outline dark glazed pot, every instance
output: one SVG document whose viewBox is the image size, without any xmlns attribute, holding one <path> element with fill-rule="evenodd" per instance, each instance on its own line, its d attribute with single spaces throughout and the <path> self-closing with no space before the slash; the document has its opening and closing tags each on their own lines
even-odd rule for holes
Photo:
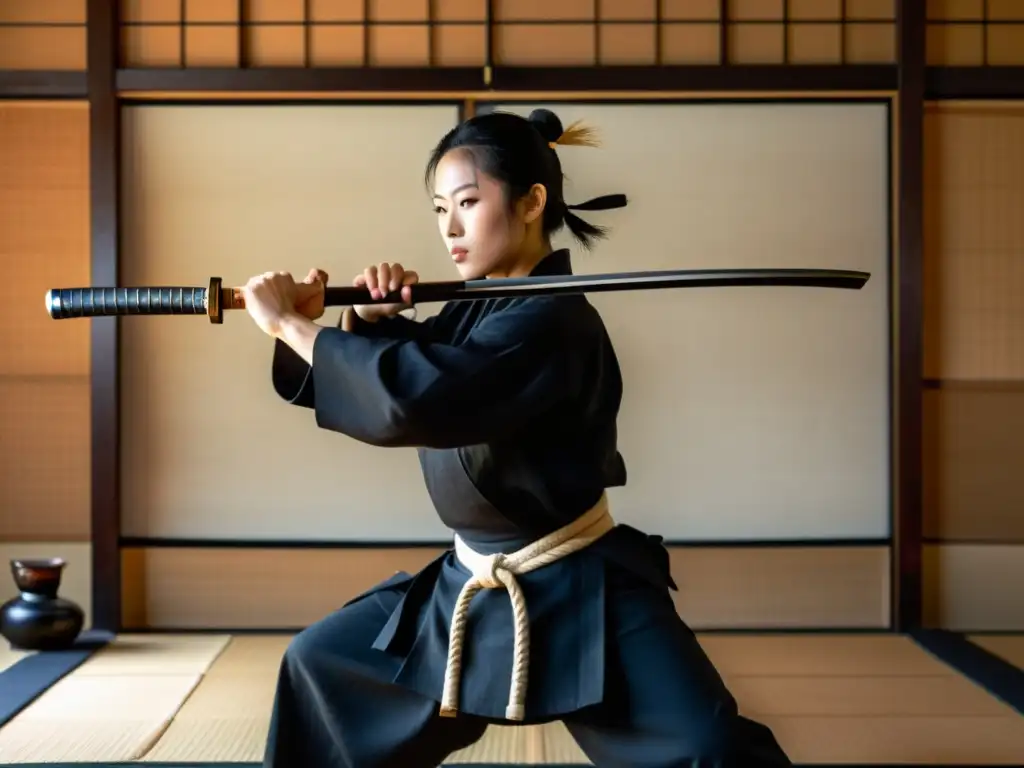
<svg viewBox="0 0 1024 768">
<path fill-rule="evenodd" d="M 58 595 L 66 562 L 59 558 L 43 559 L 16 559 L 11 561 L 11 571 L 20 596 L 8 601 L 0 607 L 0 633 L 15 649 L 44 651 L 65 649 L 71 646 L 81 632 L 84 621 L 84 611 L 76 604 Z"/>
</svg>

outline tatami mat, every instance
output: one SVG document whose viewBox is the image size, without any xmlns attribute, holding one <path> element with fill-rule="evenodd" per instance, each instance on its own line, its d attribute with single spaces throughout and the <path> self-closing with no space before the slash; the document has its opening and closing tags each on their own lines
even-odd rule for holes
<svg viewBox="0 0 1024 768">
<path fill-rule="evenodd" d="M 0 672 L 2 672 L 17 662 L 29 655 L 29 652 L 14 649 L 0 642 Z"/>
<path fill-rule="evenodd" d="M 156 741 L 180 705 L 199 682 L 200 675 L 127 675 L 81 676 L 73 673 L 59 682 L 0 730 L 0 762 L 107 761 L 137 760 L 143 756 Z"/>
<path fill-rule="evenodd" d="M 892 634 L 780 634 L 763 635 L 733 634 L 707 634 L 699 636 L 701 645 L 719 670 L 728 675 L 784 677 L 788 676 L 821 677 L 880 676 L 901 678 L 953 674 L 947 666 L 922 650 L 910 637 Z"/>
<path fill-rule="evenodd" d="M 1024 762 L 1024 719 L 1017 712 L 921 648 L 912 638 L 896 635 L 779 635 L 756 637 L 741 635 L 705 635 L 700 641 L 734 692 L 744 713 L 770 726 L 795 763 L 875 763 L 931 765 L 969 764 L 1018 765 Z"/>
<path fill-rule="evenodd" d="M 971 764 L 1014 765 L 1024 764 L 1024 717 L 905 637 L 890 635 L 703 635 L 701 641 L 739 699 L 742 711 L 770 725 L 797 764 L 833 763 L 935 765 Z M 0 731 L 0 763 L 71 761 L 142 761 L 150 763 L 259 763 L 262 757 L 279 664 L 289 636 L 149 636 L 119 637 L 36 701 Z M 590 764 L 560 723 L 539 727 L 492 727 L 478 743 L 449 757 L 448 764 Z"/>
<path fill-rule="evenodd" d="M 151 635 L 147 634 L 135 635 L 128 634 L 117 636 L 106 646 L 95 653 L 75 674 L 80 675 L 202 675 L 211 667 L 232 639 L 229 635 Z"/>
<path fill-rule="evenodd" d="M 148 752 L 230 639 L 226 636 L 144 636 L 120 636 L 94 654 L 70 674 L 56 683 L 0 730 L 0 762 L 115 761 L 138 760 Z"/>
<path fill-rule="evenodd" d="M 187 761 L 240 762 L 258 762 L 262 760 L 279 665 L 290 638 L 286 636 L 252 637 L 234 637 L 206 674 L 203 683 L 182 707 L 162 737 L 145 756 L 143 760 L 157 762 Z"/>
<path fill-rule="evenodd" d="M 1024 635 L 971 635 L 967 638 L 972 642 L 1006 661 L 1020 669 L 1024 670 Z"/>
</svg>

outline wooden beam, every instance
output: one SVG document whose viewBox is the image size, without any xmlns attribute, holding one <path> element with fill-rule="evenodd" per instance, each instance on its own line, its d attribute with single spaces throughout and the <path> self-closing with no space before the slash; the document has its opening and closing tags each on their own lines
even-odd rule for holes
<svg viewBox="0 0 1024 768">
<path fill-rule="evenodd" d="M 893 92 L 897 86 L 896 65 L 831 66 L 749 65 L 702 66 L 496 67 L 488 71 L 482 68 L 361 68 L 121 69 L 116 78 L 118 92 L 261 93 L 420 92 L 424 94 L 495 91 L 551 92 L 556 91 L 591 92 L 601 91 L 662 92 Z"/>
<path fill-rule="evenodd" d="M 84 99 L 88 94 L 87 74 L 83 71 L 0 70 L 0 99 Z"/>
<path fill-rule="evenodd" d="M 120 478 L 119 465 L 119 326 L 116 317 L 91 319 L 91 450 L 92 464 L 91 487 L 92 589 L 93 627 L 108 631 L 118 631 L 121 619 L 121 601 L 119 533 Z M 91 281 L 93 285 L 118 286 L 119 223 L 118 216 L 120 119 L 115 87 L 118 44 L 117 3 L 106 0 L 88 0 L 87 10 L 88 38 L 87 60 L 88 94 L 90 105 L 90 173 Z"/>
<path fill-rule="evenodd" d="M 925 97 L 930 100 L 989 99 L 1024 99 L 1024 66 L 974 66 L 970 67 L 928 67 L 926 72 Z"/>
<path fill-rule="evenodd" d="M 904 0 L 899 3 L 897 20 L 899 83 L 897 106 L 898 144 L 897 216 L 898 222 L 897 320 L 896 413 L 893 449 L 896 516 L 893 585 L 894 628 L 899 631 L 911 631 L 922 626 L 922 574 L 923 492 L 922 469 L 923 293 L 924 160 L 923 133 L 926 65 L 925 46 L 926 20 L 925 0 Z"/>
<path fill-rule="evenodd" d="M 639 93 L 725 91 L 811 92 L 816 91 L 890 92 L 897 89 L 898 67 L 890 65 L 838 66 L 722 66 L 499 68 L 492 73 L 498 80 L 487 85 L 479 68 L 414 69 L 287 69 L 205 70 L 121 69 L 116 74 L 117 91 L 257 93 L 406 92 L 418 91 L 424 93 L 499 90 L 506 91 L 635 91 Z M 958 99 L 1024 99 L 1024 66 L 927 66 L 925 76 L 925 98 L 929 100 Z M 85 98 L 89 91 L 86 72 L 64 71 L 0 70 L 0 99 L 59 98 Z"/>
</svg>

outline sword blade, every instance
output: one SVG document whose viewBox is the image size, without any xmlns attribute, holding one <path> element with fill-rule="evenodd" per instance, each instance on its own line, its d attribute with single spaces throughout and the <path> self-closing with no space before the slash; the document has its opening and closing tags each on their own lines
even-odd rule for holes
<svg viewBox="0 0 1024 768">
<path fill-rule="evenodd" d="M 591 293 L 626 290 L 648 290 L 674 288 L 741 286 L 785 286 L 860 289 L 870 277 L 869 273 L 846 270 L 818 269 L 795 269 L 780 269 L 669 270 L 558 276 L 538 276 L 518 278 L 485 279 L 466 282 L 463 288 L 454 290 L 451 299 L 462 298 L 469 300 L 482 298 L 573 293 Z"/>
</svg>

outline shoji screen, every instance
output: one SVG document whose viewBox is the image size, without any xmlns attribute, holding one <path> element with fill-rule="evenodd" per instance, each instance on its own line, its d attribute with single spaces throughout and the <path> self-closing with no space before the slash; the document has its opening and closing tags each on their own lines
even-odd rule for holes
<svg viewBox="0 0 1024 768">
<path fill-rule="evenodd" d="M 6 573 L 0 580 L 0 604 L 17 593 L 6 571 L 7 560 L 18 557 L 63 557 L 68 561 L 61 592 L 90 612 L 90 350 L 88 322 L 53 322 L 45 312 L 43 296 L 50 287 L 89 284 L 89 138 L 88 105 L 83 102 L 0 101 L 0 262 L 6 278 L 0 282 L 0 454 L 0 560 Z"/>
<path fill-rule="evenodd" d="M 1024 629 L 1024 599 L 1018 586 L 1024 579 L 1024 265 L 1024 222 L 1020 217 L 1024 188 L 1024 110 L 1013 103 L 932 104 L 926 114 L 925 369 L 928 385 L 924 400 L 925 452 L 926 622 L 959 630 Z"/>
<path fill-rule="evenodd" d="M 582 272 L 694 267 L 827 266 L 870 270 L 873 278 L 862 292 L 750 288 L 595 296 L 618 346 L 627 386 L 620 441 L 630 472 L 629 487 L 612 492 L 619 520 L 703 547 L 672 547 L 680 607 L 695 626 L 881 626 L 887 621 L 888 547 L 836 541 L 888 537 L 888 226 L 890 207 L 887 110 L 878 104 L 620 105 L 555 105 L 566 123 L 578 116 L 594 121 L 606 147 L 563 151 L 572 199 L 623 190 L 633 199 L 629 209 L 591 217 L 613 227 L 612 237 L 592 254 L 576 253 L 575 268 Z M 316 428 L 311 414 L 278 401 L 269 379 L 271 345 L 244 314 L 231 314 L 222 328 L 196 318 L 134 318 L 123 323 L 124 534 L 192 542 L 132 547 L 125 554 L 127 624 L 156 626 L 296 626 L 312 621 L 353 593 L 400 568 L 415 568 L 436 550 L 402 545 L 447 539 L 426 496 L 413 450 L 378 450 Z M 234 284 L 264 270 L 324 267 L 342 284 L 371 261 L 400 260 L 434 280 L 453 276 L 421 179 L 428 150 L 458 119 L 454 106 L 134 106 L 125 115 L 125 284 L 204 284 L 213 273 Z M 373 546 L 341 551 L 308 548 L 308 541 L 363 542 Z M 210 540 L 242 540 L 248 547 L 210 546 Z"/>
<path fill-rule="evenodd" d="M 622 361 L 626 386 L 620 443 L 630 471 L 629 486 L 612 494 L 620 518 L 676 539 L 721 540 L 883 538 L 889 534 L 889 217 L 888 112 L 880 104 L 762 104 L 588 105 L 551 104 L 566 126 L 582 117 L 603 135 L 603 148 L 561 148 L 570 203 L 608 192 L 627 192 L 632 203 L 621 212 L 586 214 L 592 222 L 611 225 L 611 236 L 591 254 L 577 250 L 574 267 L 585 272 L 685 268 L 827 267 L 870 271 L 873 276 L 861 292 L 797 288 L 741 288 L 598 295 L 593 298 L 608 323 Z M 537 105 L 501 106 L 526 114 Z"/>
<path fill-rule="evenodd" d="M 419 270 L 424 279 L 451 278 L 451 264 L 438 233 L 422 174 L 429 150 L 458 120 L 455 106 L 201 106 L 134 107 L 126 110 L 124 130 L 124 284 L 205 284 L 213 273 L 236 285 L 266 270 L 289 270 L 303 277 L 312 266 L 326 269 L 334 282 L 347 285 L 367 264 L 398 260 Z M 286 405 L 271 389 L 272 343 L 244 313 L 231 313 L 220 328 L 201 318 L 134 318 L 123 325 L 123 530 L 133 536 L 311 539 L 410 539 L 443 537 L 420 479 L 414 450 L 381 450 L 317 429 L 311 412 Z"/>
</svg>

